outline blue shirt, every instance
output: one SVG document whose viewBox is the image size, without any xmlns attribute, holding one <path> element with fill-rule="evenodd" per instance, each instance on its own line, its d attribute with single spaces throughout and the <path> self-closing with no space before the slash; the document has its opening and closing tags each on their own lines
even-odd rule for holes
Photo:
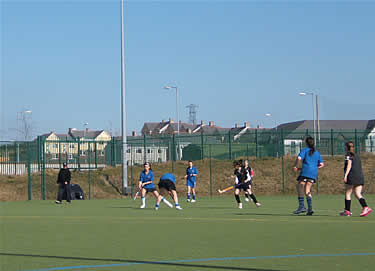
<svg viewBox="0 0 375 271">
<path fill-rule="evenodd" d="M 189 166 L 186 170 L 187 180 L 194 182 L 196 182 L 196 176 L 192 176 L 192 174 L 198 174 L 198 171 L 196 167 L 194 165 L 190 170 Z"/>
<path fill-rule="evenodd" d="M 152 171 L 150 170 L 148 174 L 145 173 L 145 171 L 142 171 L 140 175 L 139 181 L 143 183 L 151 181 L 151 183 L 144 186 L 144 188 L 155 188 L 155 186 L 153 182 L 154 178 L 154 175 Z"/>
<path fill-rule="evenodd" d="M 302 161 L 302 169 L 300 175 L 304 177 L 309 178 L 316 180 L 317 178 L 318 172 L 318 168 L 319 164 L 323 162 L 322 158 L 319 152 L 315 150 L 315 151 L 311 156 L 310 153 L 310 148 L 304 148 L 300 153 L 298 156 Z"/>
<path fill-rule="evenodd" d="M 161 176 L 163 177 L 159 178 L 162 180 L 169 180 L 173 182 L 174 183 L 176 183 L 176 179 L 174 175 L 171 173 L 167 173 Z"/>
</svg>

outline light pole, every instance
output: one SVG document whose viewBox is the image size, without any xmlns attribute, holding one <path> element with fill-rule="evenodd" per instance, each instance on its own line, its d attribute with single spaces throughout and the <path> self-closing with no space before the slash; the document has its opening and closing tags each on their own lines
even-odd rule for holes
<svg viewBox="0 0 375 271">
<path fill-rule="evenodd" d="M 311 95 L 312 99 L 312 104 L 313 120 L 313 132 L 314 138 L 316 141 L 316 126 L 315 117 L 314 100 L 314 96 L 315 94 L 311 92 L 300 92 L 299 95 L 302 96 Z"/>
<path fill-rule="evenodd" d="M 272 114 L 270 113 L 266 113 L 265 116 L 269 118 L 273 117 L 272 116 Z M 277 125 L 276 120 L 275 118 L 274 121 L 275 129 L 277 129 Z"/>
<path fill-rule="evenodd" d="M 178 100 L 178 87 L 176 86 L 166 86 L 163 88 L 168 89 L 175 89 L 176 91 L 176 108 L 177 122 L 177 126 L 178 142 L 179 142 L 180 127 L 179 122 L 179 117 Z M 178 157 L 179 155 L 179 145 L 178 147 Z M 179 160 L 179 157 L 178 158 Z"/>
<path fill-rule="evenodd" d="M 126 114 L 125 91 L 125 62 L 124 57 L 125 59 L 124 50 L 124 0 L 121 0 L 121 123 L 122 145 L 122 194 L 127 195 L 128 182 L 127 181 L 128 177 L 127 170 L 127 149 L 126 126 Z"/>
</svg>

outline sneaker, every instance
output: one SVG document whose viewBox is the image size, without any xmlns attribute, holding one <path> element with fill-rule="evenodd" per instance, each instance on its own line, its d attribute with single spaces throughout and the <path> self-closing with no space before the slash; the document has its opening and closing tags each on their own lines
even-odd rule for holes
<svg viewBox="0 0 375 271">
<path fill-rule="evenodd" d="M 155 206 L 155 210 L 158 210 L 160 208 L 157 206 Z"/>
<path fill-rule="evenodd" d="M 187 198 L 187 202 L 190 202 L 192 200 L 188 199 Z"/>
<path fill-rule="evenodd" d="M 55 203 L 57 204 L 61 204 L 63 202 L 56 200 Z"/>
<path fill-rule="evenodd" d="M 239 209 L 242 209 L 243 208 L 242 203 L 239 203 L 238 206 Z"/>
<path fill-rule="evenodd" d="M 66 202 L 67 205 L 68 203 L 68 205 L 72 203 L 70 202 Z"/>
<path fill-rule="evenodd" d="M 174 207 L 177 208 L 175 209 L 182 210 L 182 208 L 178 205 Z"/>
<path fill-rule="evenodd" d="M 372 209 L 368 207 L 364 207 L 362 213 L 361 211 L 360 217 L 364 217 L 371 213 L 372 211 Z"/>
<path fill-rule="evenodd" d="M 306 212 L 306 209 L 304 208 L 298 208 L 297 210 L 292 213 L 297 214 L 298 214 Z"/>
<path fill-rule="evenodd" d="M 249 202 L 249 198 L 245 197 L 245 201 L 248 202 Z"/>
<path fill-rule="evenodd" d="M 339 214 L 341 215 L 339 216 L 351 216 L 352 214 L 350 211 L 346 210 L 345 210 Z"/>
<path fill-rule="evenodd" d="M 140 208 L 143 209 L 147 206 L 145 205 L 141 205 Z"/>
<path fill-rule="evenodd" d="M 191 200 L 192 204 L 193 203 L 197 201 L 194 199 Z"/>
<path fill-rule="evenodd" d="M 260 207 L 261 205 L 258 201 L 256 204 L 257 207 Z"/>
<path fill-rule="evenodd" d="M 308 210 L 306 214 L 308 216 L 312 216 L 314 212 L 313 210 Z"/>
</svg>

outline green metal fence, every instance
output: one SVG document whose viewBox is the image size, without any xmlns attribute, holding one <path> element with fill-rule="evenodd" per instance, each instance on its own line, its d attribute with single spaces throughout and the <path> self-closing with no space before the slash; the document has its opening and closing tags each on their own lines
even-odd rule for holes
<svg viewBox="0 0 375 271">
<path fill-rule="evenodd" d="M 269 157 L 276 157 L 281 159 L 282 167 L 283 189 L 284 191 L 284 157 L 296 156 L 305 145 L 304 140 L 312 131 L 306 130 L 293 132 L 282 130 L 254 129 L 240 135 L 234 134 L 230 132 L 209 134 L 191 134 L 127 137 L 127 157 L 130 173 L 129 183 L 134 184 L 133 166 L 142 164 L 146 161 L 154 163 L 170 163 L 172 173 L 175 169 L 175 162 L 182 160 L 208 160 L 232 160 L 240 157 L 253 159 Z M 88 175 L 88 198 L 92 198 L 92 171 L 108 167 L 115 167 L 121 165 L 122 143 L 120 138 L 113 138 L 108 141 L 97 141 L 80 138 L 76 140 L 67 140 L 51 141 L 44 137 L 39 137 L 33 142 L 0 142 L 0 175 L 28 175 L 28 199 L 32 198 L 32 190 L 38 186 L 32 184 L 32 177 L 39 176 L 40 194 L 37 195 L 42 199 L 47 199 L 48 185 L 52 185 L 52 181 L 47 181 L 46 177 L 49 171 L 61 169 L 63 161 L 68 163 L 71 170 L 82 172 Z M 330 130 L 320 132 L 316 142 L 317 148 L 323 156 L 330 156 L 343 155 L 345 142 L 350 140 L 354 142 L 357 153 L 375 153 L 375 134 L 365 130 Z"/>
</svg>

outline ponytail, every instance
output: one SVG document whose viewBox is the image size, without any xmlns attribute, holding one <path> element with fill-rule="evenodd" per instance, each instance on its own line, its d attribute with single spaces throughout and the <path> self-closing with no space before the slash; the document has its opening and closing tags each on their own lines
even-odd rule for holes
<svg viewBox="0 0 375 271">
<path fill-rule="evenodd" d="M 352 141 L 348 141 L 345 145 L 346 148 L 349 153 L 350 153 L 351 157 L 354 157 L 355 156 L 354 147 L 354 143 Z"/>
<path fill-rule="evenodd" d="M 311 156 L 315 151 L 314 140 L 310 135 L 309 137 L 307 137 L 305 141 L 307 145 L 310 149 L 309 155 Z"/>
</svg>

